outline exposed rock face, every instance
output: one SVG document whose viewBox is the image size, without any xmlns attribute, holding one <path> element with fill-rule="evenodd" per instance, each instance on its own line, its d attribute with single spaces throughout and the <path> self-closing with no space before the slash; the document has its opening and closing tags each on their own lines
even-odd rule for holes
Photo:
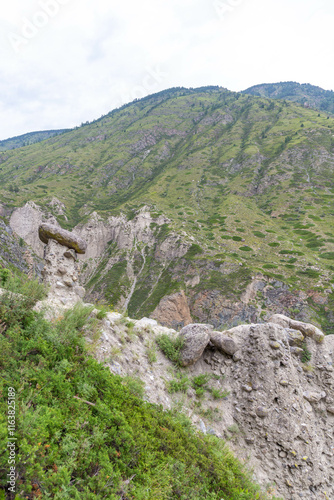
<svg viewBox="0 0 334 500">
<path fill-rule="evenodd" d="M 80 254 L 84 254 L 87 247 L 87 243 L 81 238 L 74 233 L 63 229 L 58 226 L 52 224 L 44 223 L 39 226 L 39 237 L 43 243 L 48 243 L 51 238 L 56 241 L 62 245 L 74 250 Z"/>
<path fill-rule="evenodd" d="M 42 273 L 44 282 L 50 287 L 47 302 L 53 305 L 70 307 L 83 298 L 85 294 L 85 289 L 79 285 L 79 267 L 74 250 L 70 250 L 55 240 L 50 238 L 45 248 L 45 266 Z"/>
<path fill-rule="evenodd" d="M 53 224 L 57 224 L 56 219 L 50 214 L 45 214 L 40 207 L 33 202 L 29 201 L 24 206 L 14 210 L 10 218 L 10 226 L 16 234 L 24 240 L 33 250 L 39 257 L 43 257 L 44 246 L 40 240 L 38 234 L 38 229 L 41 223 L 46 222 L 46 221 Z"/>
<path fill-rule="evenodd" d="M 158 306 L 151 315 L 152 318 L 157 320 L 161 324 L 167 326 L 171 328 L 177 329 L 192 323 L 192 320 L 189 307 L 185 293 L 182 291 L 180 292 L 166 296 L 161 300 Z"/>
<path fill-rule="evenodd" d="M 40 276 L 43 268 L 43 264 L 42 260 L 32 253 L 29 248 L 27 248 L 25 244 L 21 244 L 20 240 L 14 233 L 11 227 L 6 224 L 3 220 L 0 220 L 0 267 L 8 267 L 9 264 L 13 265 L 22 272 L 26 273 L 31 277 L 36 276 Z"/>
<path fill-rule="evenodd" d="M 184 327 L 180 332 L 180 336 L 183 339 L 184 343 L 183 347 L 181 351 L 181 364 L 184 366 L 188 366 L 195 363 L 199 360 L 208 344 L 210 339 L 211 328 L 209 326 L 200 324 L 191 324 Z"/>
<path fill-rule="evenodd" d="M 152 215 L 149 207 L 143 207 L 129 220 L 125 215 L 105 218 L 93 211 L 87 223 L 79 225 L 73 230 L 88 243 L 86 253 L 77 255 L 82 264 L 82 282 L 86 284 L 90 300 L 105 299 L 121 310 L 125 305 L 132 317 L 152 316 L 167 326 L 178 328 L 194 320 L 204 323 L 209 322 L 216 329 L 230 328 L 241 323 L 256 323 L 262 320 L 269 321 L 270 316 L 277 313 L 289 314 L 290 309 L 294 309 L 297 321 L 308 323 L 315 314 L 309 303 L 322 304 L 326 309 L 331 290 L 325 290 L 321 293 L 310 290 L 296 292 L 286 284 L 274 278 L 267 277 L 260 273 L 246 278 L 240 287 L 230 288 L 230 293 L 218 285 L 216 289 L 206 285 L 212 272 L 219 273 L 226 277 L 244 269 L 237 264 L 225 264 L 216 268 L 215 262 L 202 260 L 199 267 L 185 255 L 195 239 L 184 233 L 176 234 L 170 230 L 170 221 L 162 215 Z M 54 216 L 32 202 L 28 202 L 25 206 L 14 210 L 10 222 L 12 228 L 39 256 L 43 257 L 43 245 L 39 239 L 37 230 L 40 224 L 46 222 L 58 225 Z M 53 213 L 64 218 L 65 210 L 60 201 L 53 199 L 49 206 Z M 181 295 L 174 294 L 175 288 L 168 285 L 182 282 L 186 276 L 186 298 Z M 118 290 L 111 284 L 116 274 L 119 285 Z M 327 311 L 327 320 L 332 321 L 332 313 Z M 166 285 L 157 287 L 158 282 Z M 319 319 L 319 325 L 323 319 L 322 315 Z"/>
</svg>

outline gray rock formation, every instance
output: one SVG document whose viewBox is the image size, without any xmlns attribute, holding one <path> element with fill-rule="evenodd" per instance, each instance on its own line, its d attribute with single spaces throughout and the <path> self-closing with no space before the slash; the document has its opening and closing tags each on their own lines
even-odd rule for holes
<svg viewBox="0 0 334 500">
<path fill-rule="evenodd" d="M 28 201 L 24 206 L 14 210 L 10 218 L 10 226 L 15 233 L 24 240 L 26 244 L 30 246 L 39 257 L 43 257 L 44 246 L 40 240 L 38 234 L 38 229 L 41 223 L 46 222 L 57 224 L 56 219 L 50 214 L 44 213 L 42 209 L 32 201 Z"/>
<path fill-rule="evenodd" d="M 47 241 L 44 251 L 45 266 L 42 273 L 44 282 L 49 286 L 48 302 L 54 305 L 70 307 L 83 298 L 85 294 L 85 289 L 79 283 L 79 278 L 80 270 L 76 253 L 73 249 L 73 246 L 78 246 L 83 252 L 86 247 L 86 242 L 69 231 L 58 230 L 53 232 L 54 225 L 46 224 L 41 224 L 39 233 L 42 241 Z M 64 245 L 66 240 L 67 246 Z"/>
<path fill-rule="evenodd" d="M 210 340 L 210 336 L 212 328 L 207 325 L 197 324 L 191 324 L 184 327 L 180 332 L 180 336 L 183 340 L 184 343 L 181 352 L 181 362 L 182 366 L 188 366 L 195 363 L 199 360 L 208 344 Z"/>
</svg>

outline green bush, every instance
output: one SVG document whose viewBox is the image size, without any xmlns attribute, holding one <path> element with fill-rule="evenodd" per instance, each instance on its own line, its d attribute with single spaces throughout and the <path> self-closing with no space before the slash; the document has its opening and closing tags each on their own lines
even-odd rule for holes
<svg viewBox="0 0 334 500">
<path fill-rule="evenodd" d="M 226 397 L 230 394 L 230 392 L 225 390 L 212 388 L 210 391 L 214 399 L 222 399 Z"/>
<path fill-rule="evenodd" d="M 302 363 L 306 363 L 310 361 L 312 356 L 310 351 L 308 349 L 306 341 L 304 341 L 302 345 L 302 348 L 303 350 L 301 359 Z"/>
<path fill-rule="evenodd" d="M 179 336 L 174 339 L 166 334 L 163 334 L 157 337 L 156 341 L 158 345 L 161 350 L 169 360 L 178 365 L 180 364 L 180 352 L 183 346 L 184 342 L 183 338 Z"/>
<path fill-rule="evenodd" d="M 330 260 L 334 260 L 334 252 L 326 252 L 321 254 L 320 253 L 319 257 L 325 259 Z"/>
<path fill-rule="evenodd" d="M 169 393 L 183 392 L 186 393 L 190 385 L 190 382 L 187 376 L 183 376 L 180 374 L 178 378 L 172 380 L 167 383 L 167 388 Z"/>
</svg>

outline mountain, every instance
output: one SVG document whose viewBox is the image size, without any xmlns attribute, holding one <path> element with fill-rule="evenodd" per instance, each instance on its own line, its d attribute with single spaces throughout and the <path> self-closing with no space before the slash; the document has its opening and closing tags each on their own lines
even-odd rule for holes
<svg viewBox="0 0 334 500">
<path fill-rule="evenodd" d="M 280 83 L 256 85 L 245 90 L 243 93 L 255 96 L 266 97 L 273 99 L 282 99 L 294 102 L 307 107 L 334 114 L 334 94 L 333 90 L 328 91 L 316 86 L 308 84 L 301 84 L 294 82 L 280 82 Z"/>
<path fill-rule="evenodd" d="M 37 235 L 38 223 L 44 220 L 56 220 L 65 228 L 74 229 L 89 242 L 87 255 L 80 260 L 82 267 L 81 279 L 92 299 L 105 300 L 118 309 L 127 308 L 132 317 L 150 316 L 169 326 L 179 327 L 190 321 L 209 322 L 217 328 L 268 319 L 272 313 L 284 313 L 300 320 L 315 322 L 328 333 L 333 332 L 334 308 L 333 291 L 334 245 L 333 216 L 334 117 L 290 102 L 231 92 L 218 86 L 195 89 L 176 88 L 153 95 L 125 106 L 79 128 L 26 147 L 4 152 L 0 156 L 1 197 L 5 222 L 41 257 L 42 247 Z"/>
<path fill-rule="evenodd" d="M 63 133 L 68 131 L 70 129 L 62 129 L 58 130 L 41 131 L 28 133 L 18 136 L 4 140 L 0 141 L 0 151 L 4 151 L 18 148 L 33 144 Z"/>
</svg>

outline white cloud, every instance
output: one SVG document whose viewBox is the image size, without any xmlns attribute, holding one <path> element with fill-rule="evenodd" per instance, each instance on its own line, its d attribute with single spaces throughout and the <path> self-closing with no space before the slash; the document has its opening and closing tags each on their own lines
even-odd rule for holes
<svg viewBox="0 0 334 500">
<path fill-rule="evenodd" d="M 278 3 L 273 0 L 185 0 L 181 3 L 175 0 L 125 0 L 121 2 L 101 0 L 39 0 L 29 2 L 18 0 L 5 6 L 0 13 L 0 38 L 1 56 L 0 77 L 0 108 L 1 112 L 0 139 L 34 130 L 70 127 L 98 117 L 118 105 L 134 98 L 174 86 L 220 85 L 237 91 L 258 83 L 291 80 L 311 83 L 329 89 L 334 87 L 331 65 L 334 37 L 333 29 L 334 8 L 330 0 L 283 0 Z"/>
</svg>

